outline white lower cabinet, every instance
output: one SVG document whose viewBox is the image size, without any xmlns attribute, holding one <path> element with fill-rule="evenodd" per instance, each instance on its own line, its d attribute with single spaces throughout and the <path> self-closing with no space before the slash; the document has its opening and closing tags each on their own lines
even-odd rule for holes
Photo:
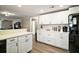
<svg viewBox="0 0 79 59">
<path fill-rule="evenodd" d="M 44 41 L 45 38 L 43 37 L 45 36 L 43 32 L 40 33 L 39 31 L 37 34 L 37 40 L 41 42 Z"/>
<path fill-rule="evenodd" d="M 44 31 L 39 32 L 39 31 L 37 32 L 37 39 L 38 41 L 52 45 L 52 46 L 55 46 L 60 48 L 67 49 L 68 50 L 68 33 L 59 32 L 59 33 L 58 32 L 53 32 L 52 34 L 51 32 L 44 32 Z M 40 33 L 40 34 L 39 33 Z"/>
<path fill-rule="evenodd" d="M 68 33 L 63 33 L 62 36 L 61 43 L 62 41 L 61 46 L 61 47 L 68 50 L 69 48 L 69 39 L 68 41 L 69 36 Z"/>
<path fill-rule="evenodd" d="M 18 45 L 18 52 L 20 53 L 24 53 L 28 52 L 32 50 L 32 35 L 25 35 L 27 36 L 17 37 L 19 38 Z"/>
<path fill-rule="evenodd" d="M 17 53 L 17 38 L 9 38 L 11 39 L 7 39 L 7 53 Z"/>
<path fill-rule="evenodd" d="M 53 46 L 60 47 L 60 46 L 59 43 L 60 45 L 59 33 L 58 34 L 56 33 L 54 34 L 53 34 L 51 42 Z"/>
<path fill-rule="evenodd" d="M 7 53 L 26 53 L 32 50 L 32 35 L 24 35 L 14 38 L 7 39 Z"/>
</svg>

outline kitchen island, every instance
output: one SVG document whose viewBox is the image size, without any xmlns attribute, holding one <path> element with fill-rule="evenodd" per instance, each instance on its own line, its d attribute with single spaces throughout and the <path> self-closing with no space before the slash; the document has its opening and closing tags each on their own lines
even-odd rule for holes
<svg viewBox="0 0 79 59">
<path fill-rule="evenodd" d="M 26 29 L 17 29 L 15 30 L 0 30 L 0 41 L 6 41 L 6 47 L 5 45 L 6 49 L 6 53 L 26 53 L 32 50 L 32 32 L 27 32 Z"/>
</svg>

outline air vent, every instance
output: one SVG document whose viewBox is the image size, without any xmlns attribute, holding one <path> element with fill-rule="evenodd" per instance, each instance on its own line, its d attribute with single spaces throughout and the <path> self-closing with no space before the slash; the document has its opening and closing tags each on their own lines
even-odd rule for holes
<svg viewBox="0 0 79 59">
<path fill-rule="evenodd" d="M 49 8 L 54 8 L 54 6 L 50 6 Z"/>
</svg>

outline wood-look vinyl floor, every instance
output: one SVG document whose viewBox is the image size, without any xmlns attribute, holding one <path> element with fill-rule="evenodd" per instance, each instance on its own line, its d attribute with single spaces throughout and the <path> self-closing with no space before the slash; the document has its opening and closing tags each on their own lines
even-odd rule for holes
<svg viewBox="0 0 79 59">
<path fill-rule="evenodd" d="M 33 47 L 31 53 L 66 53 L 66 50 L 62 49 L 49 45 L 39 42 L 38 42 L 34 40 L 33 41 Z"/>
</svg>

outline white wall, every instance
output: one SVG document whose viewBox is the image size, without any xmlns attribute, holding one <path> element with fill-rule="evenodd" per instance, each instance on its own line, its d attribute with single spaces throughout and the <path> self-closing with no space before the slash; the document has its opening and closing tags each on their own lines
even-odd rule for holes
<svg viewBox="0 0 79 59">
<path fill-rule="evenodd" d="M 20 21 L 18 22 L 22 22 L 21 23 L 22 28 L 27 28 L 28 31 L 30 31 L 30 17 L 23 17 L 19 19 L 11 19 L 1 18 L 0 21 L 0 29 L 1 27 L 1 21 L 5 20 L 9 20 L 12 21 L 12 26 L 14 27 L 13 23 L 14 25 L 14 23 Z"/>
<path fill-rule="evenodd" d="M 14 27 L 13 23 L 14 25 L 14 23 L 19 21 L 20 23 L 21 21 L 21 19 L 13 19 L 1 18 L 0 21 L 0 28 L 2 28 L 2 21 L 4 20 L 8 20 L 12 21 L 12 26 Z"/>
<path fill-rule="evenodd" d="M 0 21 L 0 28 L 2 28 L 2 21 L 5 19 L 1 18 Z"/>
<path fill-rule="evenodd" d="M 21 24 L 22 22 L 22 28 L 27 28 L 27 31 L 30 31 L 30 17 L 23 17 L 22 20 Z"/>
</svg>

